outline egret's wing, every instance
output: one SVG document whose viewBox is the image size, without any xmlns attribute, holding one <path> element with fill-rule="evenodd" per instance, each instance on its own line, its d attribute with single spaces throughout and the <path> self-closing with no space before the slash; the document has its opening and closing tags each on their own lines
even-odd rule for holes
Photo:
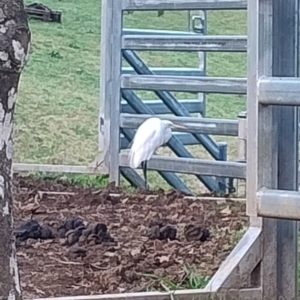
<svg viewBox="0 0 300 300">
<path fill-rule="evenodd" d="M 130 163 L 130 167 L 135 168 L 136 168 L 140 165 L 142 161 L 147 160 L 148 157 L 151 152 L 152 147 L 151 146 L 151 140 L 152 142 L 154 135 L 155 137 L 155 131 L 153 131 L 146 134 L 138 134 L 138 131 L 136 134 L 134 138 L 133 143 L 130 150 L 129 159 Z"/>
<path fill-rule="evenodd" d="M 163 140 L 159 131 L 159 127 L 154 124 L 150 124 L 153 126 L 143 123 L 138 129 L 134 138 L 132 146 L 130 150 L 129 159 L 131 168 L 137 168 L 143 160 L 149 160 L 155 151 L 161 144 Z"/>
</svg>

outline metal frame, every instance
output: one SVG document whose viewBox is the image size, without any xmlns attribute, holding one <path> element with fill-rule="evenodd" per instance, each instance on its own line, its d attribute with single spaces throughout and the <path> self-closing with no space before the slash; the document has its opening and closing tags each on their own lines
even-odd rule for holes
<svg viewBox="0 0 300 300">
<path fill-rule="evenodd" d="M 229 37 L 203 36 L 192 34 L 174 35 L 150 34 L 132 34 L 125 32 L 122 37 L 115 33 L 114 28 L 102 26 L 103 36 L 118 39 L 117 47 L 121 41 L 123 52 L 123 56 L 137 74 L 115 74 L 116 78 L 121 78 L 121 95 L 136 113 L 154 113 L 139 100 L 132 90 L 140 89 L 154 91 L 175 116 L 190 117 L 189 113 L 182 104 L 178 102 L 168 90 L 207 93 L 246 94 L 247 84 L 245 79 L 239 78 L 207 78 L 191 76 L 156 75 L 147 66 L 132 50 L 145 50 L 149 49 L 183 51 L 181 50 L 206 51 L 226 51 L 235 52 L 246 51 L 247 38 L 243 36 Z M 120 3 L 119 10 L 157 10 L 162 6 L 166 9 L 184 10 L 195 9 L 199 10 L 212 9 L 246 9 L 246 1 L 204 1 L 183 1 L 164 1 L 160 2 L 154 1 L 143 1 L 139 2 L 127 1 Z M 200 142 L 209 153 L 217 160 L 223 160 L 226 153 L 226 145 L 223 143 L 217 144 L 206 134 L 220 132 L 220 128 L 216 128 L 217 124 L 209 124 L 205 126 L 198 124 L 198 129 L 189 125 L 189 132 L 196 141 Z M 119 175 L 117 171 L 110 172 L 112 168 L 129 166 L 124 160 L 124 156 L 120 156 L 123 160 L 121 164 L 116 157 L 120 148 L 119 141 L 116 145 L 105 143 L 110 147 L 102 150 L 104 169 L 108 169 L 111 181 L 119 182 Z M 106 134 L 123 134 L 123 143 L 129 142 L 130 138 L 133 134 L 132 128 L 136 130 L 136 126 L 121 126 L 121 131 L 116 125 L 114 133 L 105 128 L 105 122 L 109 126 L 108 120 L 115 119 L 110 114 L 109 110 L 105 110 L 105 105 L 99 109 L 107 114 L 100 116 L 101 133 L 103 134 L 102 143 Z M 105 70 L 101 76 L 105 88 L 102 96 L 108 103 L 113 103 L 113 107 L 119 106 L 115 99 L 120 100 L 120 95 L 105 93 L 111 85 L 110 73 L 108 77 Z M 192 157 L 175 134 L 168 145 L 178 156 L 186 158 L 185 163 Z M 201 181 L 211 190 L 218 191 L 223 180 L 200 176 Z M 178 163 L 168 161 L 164 166 L 165 160 L 161 160 L 162 165 L 159 170 L 164 171 L 177 170 L 178 166 L 182 166 L 181 172 L 186 172 L 181 159 Z M 226 177 L 245 178 L 238 169 L 243 169 L 243 165 L 236 169 L 230 167 L 230 162 L 228 168 L 222 169 L 229 172 Z M 206 161 L 195 160 L 196 164 L 192 164 L 191 174 L 199 175 L 199 170 L 204 169 L 200 165 L 206 166 Z M 103 59 L 108 64 L 114 64 L 114 58 L 103 42 L 101 53 L 108 53 Z M 214 175 L 222 176 L 224 172 L 219 170 Z M 116 23 L 120 24 L 122 20 L 120 15 Z M 229 170 L 236 170 L 237 174 L 232 174 Z M 112 102 L 109 97 L 115 97 Z M 108 39 L 108 43 L 112 44 L 112 41 Z M 236 131 L 231 135 L 237 135 Z"/>
<path fill-rule="evenodd" d="M 121 75 L 121 88 L 126 89 L 142 90 L 157 91 L 166 91 L 164 90 L 183 92 L 195 92 L 210 93 L 233 94 L 246 94 L 247 90 L 247 83 L 246 79 L 240 78 L 204 77 L 182 76 L 175 76 L 153 75 Z"/>
<path fill-rule="evenodd" d="M 232 289 L 227 291 L 217 292 L 209 292 L 202 290 L 185 290 L 166 292 L 158 292 L 136 293 L 117 294 L 103 295 L 81 296 L 64 297 L 50 298 L 44 298 L 32 299 L 35 300 L 132 300 L 170 300 L 174 299 L 179 300 L 220 300 L 229 299 L 228 297 L 233 300 L 248 300 L 253 299 L 257 300 L 261 299 L 261 288 L 255 288 L 253 289 L 239 289 L 241 290 Z"/>
<path fill-rule="evenodd" d="M 191 113 L 204 113 L 204 103 L 198 99 L 178 99 L 179 102 Z M 171 110 L 166 106 L 164 104 L 161 100 L 147 100 L 147 106 L 152 110 L 154 114 L 172 114 Z M 132 114 L 136 112 L 135 111 L 125 100 L 122 100 L 122 113 L 128 113 Z"/>
<path fill-rule="evenodd" d="M 182 132 L 197 133 L 206 133 L 212 135 L 234 136 L 238 136 L 238 120 L 223 119 L 203 118 L 187 117 L 165 116 L 160 115 L 156 115 L 156 117 L 166 120 L 169 120 L 185 126 L 185 129 L 177 129 Z M 120 115 L 120 128 L 131 128 L 135 129 L 139 127 L 145 120 L 153 115 L 135 114 L 124 114 L 124 113 Z"/>
<path fill-rule="evenodd" d="M 141 101 L 132 90 L 149 90 L 154 92 L 163 102 L 174 115 L 184 117 L 190 117 L 189 111 L 168 91 L 194 92 L 201 93 L 246 94 L 247 86 L 246 78 L 213 78 L 198 76 L 175 76 L 170 73 L 166 75 L 156 74 L 141 60 L 133 50 L 150 50 L 194 51 L 201 52 L 206 51 L 245 52 L 247 47 L 247 38 L 243 36 L 203 36 L 195 34 L 142 34 L 125 31 L 122 37 L 114 31 L 114 27 L 103 27 L 104 35 L 118 40 L 117 46 L 121 45 L 123 57 L 137 74 L 128 74 L 128 70 L 120 76 L 116 73 L 116 78 L 121 78 L 121 93 L 122 97 L 136 113 L 153 114 L 152 110 Z M 120 3 L 119 10 L 157 10 L 162 6 L 166 9 L 183 10 L 195 9 L 199 10 L 212 9 L 246 9 L 246 1 L 217 0 L 211 1 L 202 1 L 164 1 L 160 2 L 154 1 L 124 1 Z M 226 160 L 227 148 L 226 143 L 216 143 L 207 134 L 222 132 L 216 124 L 208 124 L 204 127 L 204 121 L 201 128 L 200 124 L 196 126 L 189 126 L 189 136 L 183 136 L 189 142 L 194 139 L 203 145 L 206 150 L 217 160 L 222 161 Z M 119 183 L 119 175 L 117 171 L 109 172 L 112 168 L 129 166 L 123 159 L 122 163 L 116 159 L 119 147 L 119 142 L 114 145 L 110 144 L 109 148 L 101 148 L 104 168 L 108 170 L 110 175 L 110 180 Z M 122 146 L 130 142 L 133 132 L 137 127 L 138 122 L 119 128 L 115 125 L 115 133 L 105 129 L 105 122 L 115 119 L 108 110 L 105 112 L 105 105 L 99 109 L 106 113 L 106 117 L 100 116 L 101 133 L 103 134 L 102 142 L 108 133 L 117 136 L 122 133 Z M 224 178 L 200 176 L 207 173 L 199 174 L 199 170 L 204 170 L 200 165 L 207 166 L 205 161 L 195 160 L 196 164 L 190 164 L 192 173 L 196 175 L 210 191 L 220 191 L 221 187 L 225 192 L 226 186 Z M 192 156 L 177 137 L 175 134 L 168 145 L 177 156 L 186 158 L 185 163 L 191 160 Z M 111 73 L 108 77 L 105 70 L 101 76 L 105 88 L 101 90 L 103 99 L 110 103 L 114 103 L 114 107 L 119 105 L 115 99 L 120 100 L 120 95 L 106 93 L 108 90 L 107 86 L 111 86 L 112 82 L 110 79 Z M 245 178 L 239 170 L 244 168 L 243 164 L 238 168 L 230 168 L 231 162 L 227 167 L 211 175 L 223 176 L 227 171 L 225 178 Z M 159 173 L 164 177 L 163 171 L 169 171 L 182 165 L 180 172 L 186 172 L 182 159 L 176 163 L 162 159 Z M 106 64 L 114 64 L 114 58 L 103 42 L 101 53 L 107 53 L 107 57 L 102 57 Z M 117 24 L 123 23 L 120 15 Z M 237 136 L 237 130 L 230 135 Z M 122 113 L 120 122 L 125 117 Z M 111 46 L 113 41 L 108 40 Z M 223 132 L 229 130 L 225 127 Z M 175 117 L 174 121 L 180 121 Z M 114 156 L 113 160 L 108 156 Z M 231 170 L 236 171 L 233 175 Z M 132 117 L 128 116 L 127 121 Z M 110 98 L 114 97 L 113 102 Z M 174 177 L 179 182 L 178 178 Z"/>
<path fill-rule="evenodd" d="M 176 157 L 169 157 L 153 155 L 152 159 L 148 163 L 148 170 L 157 170 L 188 174 L 201 175 L 212 176 L 216 174 L 221 177 L 229 177 L 242 179 L 246 179 L 246 164 L 234 162 L 221 161 L 217 161 L 201 159 L 190 158 Z M 125 167 L 129 167 L 128 154 L 123 152 L 119 155 L 120 166 Z"/>
<path fill-rule="evenodd" d="M 127 10 L 135 10 L 139 11 L 144 10 L 236 10 L 247 9 L 247 0 L 188 0 L 184 1 L 180 0 L 172 0 L 174 1 L 164 0 L 159 1 L 153 0 L 123 0 L 122 3 L 122 9 L 126 11 Z"/>
<path fill-rule="evenodd" d="M 262 250 L 264 254 L 259 266 L 263 299 L 297 299 L 297 223 L 286 219 L 295 219 L 297 210 L 296 204 L 298 187 L 298 115 L 296 107 L 290 107 L 286 105 L 299 105 L 294 94 L 297 80 L 300 84 L 299 79 L 265 78 L 265 76 L 284 77 L 298 77 L 298 36 L 299 0 L 255 0 L 248 3 L 249 24 L 248 29 L 248 99 L 247 116 L 248 120 L 247 143 L 247 212 L 251 217 L 252 225 L 256 224 L 262 231 Z M 262 220 L 257 216 L 263 216 Z M 277 220 L 281 217 L 285 220 Z M 275 106 L 270 104 L 282 105 Z"/>
<path fill-rule="evenodd" d="M 166 76 L 170 75 L 187 76 L 205 76 L 205 74 L 202 69 L 196 68 L 180 68 L 172 67 L 166 68 L 156 67 L 152 67 L 154 68 L 150 68 L 151 72 L 152 72 L 157 75 L 166 75 Z M 129 67 L 123 67 L 122 69 L 122 73 L 131 75 L 136 73 L 133 68 Z"/>
<path fill-rule="evenodd" d="M 233 52 L 247 52 L 247 40 L 246 36 L 200 36 L 202 35 L 193 36 L 179 35 L 175 37 L 170 35 L 163 35 L 165 36 L 157 35 L 124 35 L 122 39 L 122 48 L 130 50 L 142 50 L 175 51 L 195 51 L 218 52 L 224 52 L 228 51 Z"/>
</svg>

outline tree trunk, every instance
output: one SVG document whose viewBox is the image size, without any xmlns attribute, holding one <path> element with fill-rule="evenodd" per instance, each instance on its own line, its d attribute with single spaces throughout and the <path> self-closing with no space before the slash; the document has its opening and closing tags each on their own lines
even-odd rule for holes
<svg viewBox="0 0 300 300">
<path fill-rule="evenodd" d="M 13 118 L 20 74 L 27 61 L 30 45 L 30 33 L 27 21 L 27 17 L 24 6 L 23 0 L 0 0 L 0 300 L 21 300 L 21 291 L 16 256 L 16 252 L 13 234 L 13 215 L 12 184 L 12 140 Z"/>
</svg>

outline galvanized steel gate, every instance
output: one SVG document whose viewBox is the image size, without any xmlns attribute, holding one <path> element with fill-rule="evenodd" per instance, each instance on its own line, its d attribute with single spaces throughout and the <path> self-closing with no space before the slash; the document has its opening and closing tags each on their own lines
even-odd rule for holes
<svg viewBox="0 0 300 300">
<path fill-rule="evenodd" d="M 104 155 L 104 167 L 108 170 L 111 180 L 119 182 L 119 171 L 130 182 L 136 186 L 144 186 L 143 180 L 136 172 L 128 167 L 128 162 L 124 153 L 120 155 L 119 150 L 128 145 L 134 136 L 134 131 L 141 122 L 151 115 L 161 111 L 185 118 L 185 122 L 199 125 L 196 131 L 194 124 L 185 134 L 174 134 L 168 145 L 173 152 L 182 159 L 156 158 L 152 159 L 149 165 L 149 169 L 156 169 L 165 180 L 173 187 L 189 192 L 189 188 L 179 179 L 175 172 L 191 173 L 196 175 L 210 191 L 224 191 L 228 183 L 219 177 L 214 178 L 208 175 L 233 178 L 245 178 L 245 164 L 233 163 L 209 162 L 195 159 L 184 145 L 196 142 L 204 147 L 216 161 L 226 161 L 227 144 L 223 143 L 215 143 L 209 134 L 237 135 L 237 120 L 233 131 L 227 128 L 233 125 L 232 120 L 216 120 L 210 119 L 208 124 L 206 119 L 192 118 L 190 113 L 196 111 L 188 109 L 189 101 L 181 101 L 175 98 L 170 91 L 206 93 L 246 94 L 246 80 L 242 78 L 210 78 L 191 70 L 150 69 L 134 51 L 139 50 L 235 52 L 245 52 L 247 48 L 247 40 L 245 36 L 208 36 L 190 33 L 151 33 L 137 32 L 133 30 L 122 30 L 122 15 L 125 10 L 158 10 L 162 8 L 176 10 L 246 9 L 246 1 L 212 1 L 208 2 L 200 1 L 188 1 L 175 3 L 168 1 L 157 2 L 151 4 L 147 1 L 103 1 L 102 14 L 101 76 L 100 129 L 99 149 Z M 159 108 L 157 102 L 145 102 L 140 99 L 133 90 L 144 90 L 153 91 L 161 100 Z M 130 64 L 131 70 L 121 68 L 122 57 Z M 215 130 L 218 125 L 228 130 Z M 121 103 L 121 96 L 127 104 Z M 202 166 L 201 171 L 195 166 Z M 127 112 L 145 115 L 140 116 Z M 176 121 L 183 121 L 178 117 Z M 159 159 L 156 164 L 154 159 Z M 119 138 L 121 132 L 121 144 Z M 222 168 L 226 165 L 226 171 Z"/>
</svg>

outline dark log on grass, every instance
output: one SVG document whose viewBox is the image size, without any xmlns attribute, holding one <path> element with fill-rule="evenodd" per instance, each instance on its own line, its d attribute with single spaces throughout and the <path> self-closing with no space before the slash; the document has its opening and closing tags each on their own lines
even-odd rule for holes
<svg viewBox="0 0 300 300">
<path fill-rule="evenodd" d="M 30 33 L 27 21 L 24 5 L 22 0 L 1 0 L 0 3 L 0 271 L 0 299 L 21 300 L 21 291 L 18 272 L 15 245 L 13 235 L 13 219 L 12 180 L 12 151 L 13 145 L 12 140 L 13 118 L 18 87 L 21 72 L 26 63 L 28 56 L 30 44 Z"/>
<path fill-rule="evenodd" d="M 61 15 L 62 13 L 58 11 L 55 11 L 51 9 L 45 5 L 40 3 L 33 3 L 26 6 L 25 5 L 25 10 L 30 18 L 38 19 L 42 21 L 49 22 L 56 22 L 61 23 Z"/>
</svg>

